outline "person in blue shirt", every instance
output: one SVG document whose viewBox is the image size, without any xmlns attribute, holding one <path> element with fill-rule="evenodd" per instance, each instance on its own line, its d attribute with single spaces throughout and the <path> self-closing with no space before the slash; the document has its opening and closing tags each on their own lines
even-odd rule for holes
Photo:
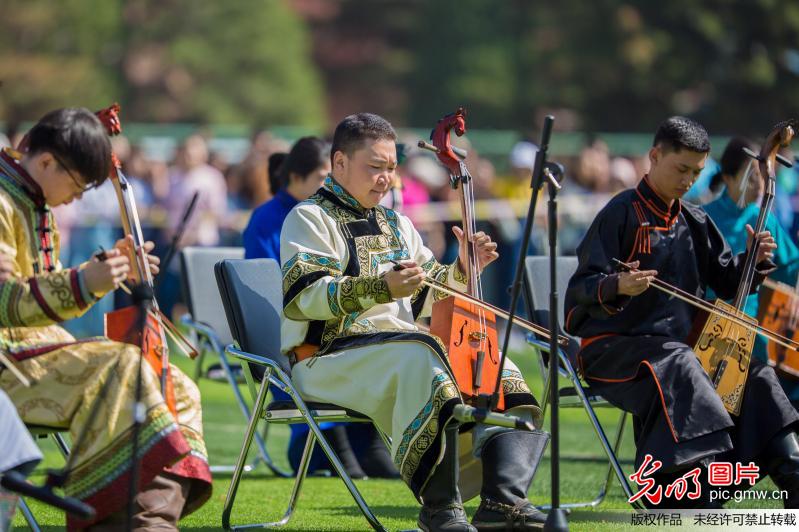
<svg viewBox="0 0 799 532">
<path fill-rule="evenodd" d="M 725 189 L 718 198 L 703 207 L 709 215 L 729 244 L 733 253 L 742 253 L 746 249 L 747 234 L 746 225 L 755 227 L 760 208 L 759 200 L 764 190 L 764 183 L 756 162 L 744 153 L 744 147 L 757 152 L 757 147 L 746 138 L 737 137 L 730 140 L 721 158 L 719 170 L 713 179 L 715 184 L 723 185 Z M 799 250 L 773 213 L 768 216 L 765 229 L 772 234 L 777 244 L 773 259 L 778 268 L 768 276 L 774 280 L 783 282 L 791 286 L 795 285 L 799 274 Z M 780 381 L 788 397 L 795 406 L 799 406 L 799 382 L 780 375 Z M 767 342 L 758 334 L 752 354 L 763 362 L 767 362 Z M 747 296 L 744 309 L 747 315 L 755 317 L 758 311 L 758 293 Z M 708 298 L 712 300 L 716 296 L 709 291 Z"/>
<path fill-rule="evenodd" d="M 279 261 L 280 231 L 284 220 L 292 208 L 301 201 L 309 197 L 318 190 L 330 169 L 329 157 L 325 154 L 326 146 L 323 140 L 313 137 L 303 137 L 297 141 L 288 155 L 274 154 L 270 157 L 269 179 L 273 195 L 272 199 L 261 205 L 254 210 L 243 234 L 245 258 L 273 258 Z"/>
<path fill-rule="evenodd" d="M 283 222 L 293 207 L 315 193 L 322 185 L 331 168 L 328 144 L 316 137 L 303 137 L 296 142 L 288 154 L 276 153 L 269 158 L 268 172 L 273 198 L 255 209 L 243 234 L 245 258 L 272 258 L 280 262 L 280 235 Z M 399 478 L 399 474 L 384 443 L 372 425 L 368 424 L 327 423 L 319 424 L 351 477 L 356 478 L 376 477 L 381 478 Z M 294 471 L 298 469 L 308 429 L 304 424 L 290 425 L 291 431 L 288 453 L 289 462 Z M 316 446 L 309 465 L 309 472 L 333 469 L 320 447 Z M 277 400 L 291 400 L 289 395 L 272 386 L 273 397 Z"/>
</svg>

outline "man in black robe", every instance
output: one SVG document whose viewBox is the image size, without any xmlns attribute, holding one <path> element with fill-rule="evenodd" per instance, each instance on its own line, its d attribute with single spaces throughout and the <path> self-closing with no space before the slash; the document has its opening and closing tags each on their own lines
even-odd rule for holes
<svg viewBox="0 0 799 532">
<path fill-rule="evenodd" d="M 702 170 L 711 146 L 704 127 L 684 117 L 672 117 L 660 125 L 649 153 L 651 169 L 636 188 L 620 193 L 598 214 L 578 249 L 579 265 L 565 296 L 565 330 L 583 339 L 577 362 L 580 372 L 594 390 L 616 406 L 634 415 L 637 468 L 648 453 L 663 466 L 653 477 L 662 486 L 698 466 L 703 469 L 701 477 L 706 478 L 706 468 L 711 461 L 759 464 L 761 477 L 767 473 L 781 490 L 788 490 L 787 508 L 799 508 L 799 442 L 795 431 L 799 425 L 799 416 L 785 395 L 772 368 L 752 359 L 739 415 L 729 415 L 687 339 L 697 312 L 696 308 L 656 289 L 646 290 L 655 277 L 701 298 L 709 286 L 723 299 L 734 297 L 743 269 L 744 255 L 734 256 L 716 226 L 702 209 L 680 201 Z M 770 260 L 776 245 L 769 232 L 758 235 L 760 241 L 754 285 L 758 285 L 773 266 Z M 660 506 L 677 507 L 688 502 L 701 506 L 710 505 L 705 484 L 701 498 L 696 501 L 665 499 Z M 612 259 L 624 260 L 640 270 L 619 273 Z"/>
</svg>

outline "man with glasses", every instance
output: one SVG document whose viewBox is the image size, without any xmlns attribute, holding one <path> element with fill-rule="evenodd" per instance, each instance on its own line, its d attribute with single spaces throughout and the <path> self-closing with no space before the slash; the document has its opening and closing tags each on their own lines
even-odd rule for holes
<svg viewBox="0 0 799 532">
<path fill-rule="evenodd" d="M 114 529 L 125 525 L 131 460 L 130 434 L 133 422 L 133 401 L 141 355 L 138 347 L 99 338 L 77 340 L 56 323 L 81 315 L 102 297 L 125 281 L 130 273 L 129 240 L 120 240 L 101 260 L 95 257 L 73 268 L 62 268 L 59 259 L 59 237 L 50 207 L 69 203 L 107 178 L 111 165 L 111 144 L 101 122 L 87 109 L 61 109 L 47 114 L 28 133 L 21 153 L 8 150 L 0 153 L 0 255 L 11 261 L 12 276 L 0 281 L 0 348 L 16 361 L 16 367 L 36 384 L 28 389 L 6 371 L 0 373 L 0 388 L 6 392 L 26 424 L 69 429 L 74 443 L 85 428 L 89 436 L 83 446 L 75 450 L 75 466 L 65 487 L 66 495 L 80 499 L 94 507 L 98 515 L 94 524 L 68 519 L 69 528 Z M 200 506 L 210 495 L 211 480 L 202 433 L 200 399 L 196 385 L 175 367 L 170 368 L 178 408 L 177 419 L 168 411 L 157 376 L 147 363 L 142 365 L 142 402 L 145 408 L 139 431 L 139 470 L 140 490 L 135 499 L 134 530 L 177 530 L 177 519 Z M 158 258 L 149 256 L 153 271 L 157 272 Z M 96 403 L 99 409 L 95 417 L 90 413 Z M 152 251 L 152 243 L 145 244 L 145 251 Z"/>
</svg>

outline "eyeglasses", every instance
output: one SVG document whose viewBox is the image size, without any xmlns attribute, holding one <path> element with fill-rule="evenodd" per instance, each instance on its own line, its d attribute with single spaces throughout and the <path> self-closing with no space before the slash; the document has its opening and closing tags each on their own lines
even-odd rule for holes
<svg viewBox="0 0 799 532">
<path fill-rule="evenodd" d="M 83 192 L 88 191 L 96 186 L 92 183 L 85 183 L 75 177 L 75 176 L 66 164 L 56 155 L 51 153 L 54 158 L 69 176 L 77 188 Z"/>
</svg>

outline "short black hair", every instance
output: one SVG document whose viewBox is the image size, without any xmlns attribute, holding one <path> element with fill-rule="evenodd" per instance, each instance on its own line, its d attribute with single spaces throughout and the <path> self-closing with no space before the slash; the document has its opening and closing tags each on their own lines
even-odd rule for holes
<svg viewBox="0 0 799 532">
<path fill-rule="evenodd" d="M 281 168 L 288 156 L 288 153 L 284 152 L 276 152 L 269 155 L 267 166 L 268 178 L 271 192 L 273 195 L 284 186 L 282 182 L 281 173 Z"/>
<path fill-rule="evenodd" d="M 367 139 L 378 140 L 389 140 L 396 141 L 397 135 L 392 125 L 385 119 L 378 115 L 370 113 L 360 113 L 346 116 L 338 125 L 335 130 L 330 155 L 331 161 L 338 150 L 351 157 L 355 151 L 361 148 Z"/>
<path fill-rule="evenodd" d="M 752 141 L 744 137 L 734 137 L 728 143 L 721 157 L 720 162 L 721 172 L 727 175 L 734 176 L 752 159 L 748 156 L 744 150 L 746 148 L 756 152 L 756 146 Z"/>
<path fill-rule="evenodd" d="M 50 112 L 43 116 L 28 133 L 28 153 L 33 154 L 49 152 L 70 171 L 75 171 L 87 180 L 87 184 L 98 186 L 108 177 L 111 168 L 112 152 L 110 140 L 106 129 L 94 113 L 84 108 L 62 108 Z"/>
<path fill-rule="evenodd" d="M 699 153 L 708 153 L 710 150 L 710 143 L 708 133 L 702 125 L 695 121 L 683 116 L 672 116 L 660 124 L 654 137 L 653 146 L 659 146 L 667 150 L 678 151 L 682 149 L 687 149 Z"/>
<path fill-rule="evenodd" d="M 299 175 L 304 180 L 315 170 L 324 164 L 325 160 L 329 157 L 329 145 L 321 139 L 316 137 L 302 137 L 294 144 L 279 171 L 282 182 L 282 186 L 288 186 L 291 173 Z"/>
</svg>

